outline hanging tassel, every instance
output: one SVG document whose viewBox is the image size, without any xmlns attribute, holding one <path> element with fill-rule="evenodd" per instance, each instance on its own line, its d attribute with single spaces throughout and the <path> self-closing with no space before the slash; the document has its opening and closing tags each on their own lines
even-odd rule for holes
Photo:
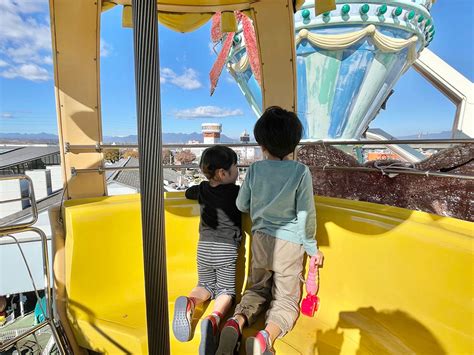
<svg viewBox="0 0 474 355">
<path fill-rule="evenodd" d="M 315 14 L 318 15 L 322 14 L 329 11 L 337 9 L 336 8 L 336 0 L 316 0 L 315 3 Z"/>
<path fill-rule="evenodd" d="M 221 73 L 226 61 L 231 48 L 233 42 L 234 32 L 230 32 L 232 33 L 228 33 L 221 50 L 209 74 L 211 83 L 210 94 L 212 96 L 215 89 Z"/>
<path fill-rule="evenodd" d="M 234 12 L 230 12 L 226 11 L 221 13 L 221 29 L 222 33 L 226 33 L 235 32 L 237 31 L 237 23 L 236 18 L 234 14 Z"/>
<path fill-rule="evenodd" d="M 250 19 L 246 15 L 241 15 L 240 19 L 242 23 L 244 39 L 245 39 L 246 50 L 251 68 L 257 82 L 261 85 L 261 71 L 256 36 L 253 25 Z"/>
<path fill-rule="evenodd" d="M 212 17 L 211 34 L 211 39 L 213 43 L 219 42 L 223 36 L 221 29 L 221 14 L 222 13 L 218 12 Z"/>
</svg>

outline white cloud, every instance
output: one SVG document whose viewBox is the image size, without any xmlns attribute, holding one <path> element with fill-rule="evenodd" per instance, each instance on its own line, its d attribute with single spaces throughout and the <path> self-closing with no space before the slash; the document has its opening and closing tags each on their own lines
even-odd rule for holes
<svg viewBox="0 0 474 355">
<path fill-rule="evenodd" d="M 43 59 L 43 63 L 51 65 L 53 64 L 53 61 L 52 56 L 44 56 Z"/>
<path fill-rule="evenodd" d="M 39 66 L 35 64 L 21 64 L 23 65 L 9 67 L 7 70 L 0 72 L 0 76 L 6 78 L 10 79 L 17 78 L 21 78 L 33 81 L 45 81 L 51 79 L 51 75 L 46 69 Z"/>
<path fill-rule="evenodd" d="M 171 69 L 165 67 L 160 69 L 160 81 L 163 85 L 169 83 L 179 87 L 186 90 L 192 90 L 197 89 L 202 87 L 202 83 L 199 81 L 198 76 L 199 76 L 198 72 L 191 68 L 186 68 L 183 73 L 184 74 L 179 75 Z"/>
<path fill-rule="evenodd" d="M 9 119 L 14 117 L 14 114 L 10 112 L 2 112 L 0 115 L 0 117 L 5 119 Z"/>
<path fill-rule="evenodd" d="M 101 57 L 105 57 L 109 56 L 112 52 L 112 46 L 106 42 L 103 38 L 100 38 L 100 55 Z"/>
<path fill-rule="evenodd" d="M 242 116 L 244 112 L 240 109 L 232 109 L 222 108 L 215 106 L 200 106 L 195 108 L 179 110 L 174 113 L 174 117 L 181 119 L 211 118 L 220 118 L 238 116 Z"/>
<path fill-rule="evenodd" d="M 3 55 L 0 66 L 8 68 L 0 73 L 3 78 L 12 78 L 21 77 L 29 80 L 38 81 L 47 80 L 51 78 L 48 69 L 43 66 L 52 64 L 51 52 L 52 50 L 50 29 L 48 15 L 48 4 L 47 0 L 26 0 L 22 1 L 8 0 L 0 0 L 0 17 L 1 21 L 0 30 L 0 51 Z"/>
</svg>

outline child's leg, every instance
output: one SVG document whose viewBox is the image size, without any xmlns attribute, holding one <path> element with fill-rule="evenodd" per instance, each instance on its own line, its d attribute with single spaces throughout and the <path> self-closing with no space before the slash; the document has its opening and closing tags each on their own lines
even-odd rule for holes
<svg viewBox="0 0 474 355">
<path fill-rule="evenodd" d="M 181 342 L 189 341 L 192 337 L 192 317 L 196 306 L 215 296 L 215 281 L 216 277 L 215 270 L 209 266 L 200 259 L 198 254 L 198 285 L 193 289 L 189 295 L 189 297 L 181 296 L 176 299 L 174 306 L 174 313 L 172 330 L 175 336 Z M 198 252 L 199 254 L 199 245 L 198 247 Z"/>
<path fill-rule="evenodd" d="M 240 338 L 243 327 L 246 323 L 252 324 L 258 315 L 271 298 L 271 288 L 272 276 L 271 267 L 272 259 L 268 257 L 269 246 L 271 251 L 272 237 L 256 231 L 252 239 L 252 256 L 248 286 L 242 297 L 241 302 L 237 306 L 233 317 L 227 321 L 222 331 L 218 349 L 216 355 L 232 354 L 236 348 Z"/>
<path fill-rule="evenodd" d="M 272 293 L 273 299 L 268 310 L 266 320 L 266 326 L 264 330 L 259 332 L 255 337 L 249 339 L 247 345 L 248 352 L 253 350 L 253 354 L 263 354 L 272 352 L 272 345 L 277 338 L 283 336 L 292 329 L 299 314 L 299 304 L 301 293 L 301 286 L 300 275 L 303 269 L 303 264 L 304 250 L 302 246 L 297 244 L 277 239 L 274 247 L 273 280 Z"/>
<path fill-rule="evenodd" d="M 272 280 L 273 248 L 276 238 L 257 231 L 253 236 L 251 246 L 252 257 L 251 261 L 250 272 L 248 280 L 248 286 L 244 293 L 240 302 L 235 309 L 234 315 L 241 329 L 245 323 L 252 325 L 258 316 L 271 299 Z"/>
<path fill-rule="evenodd" d="M 205 288 L 200 286 L 196 286 L 191 292 L 188 297 L 189 298 L 193 301 L 195 307 L 207 301 L 211 298 L 211 293 Z"/>
<path fill-rule="evenodd" d="M 216 260 L 216 283 L 215 287 L 216 291 L 216 297 L 214 305 L 213 312 L 201 322 L 201 341 L 199 350 L 199 354 L 206 355 L 211 354 L 215 354 L 218 346 L 219 338 L 219 325 L 222 319 L 229 310 L 232 304 L 232 301 L 235 296 L 235 285 L 236 265 L 238 250 L 236 246 L 232 245 L 221 245 L 216 246 L 219 248 L 219 256 Z"/>
</svg>

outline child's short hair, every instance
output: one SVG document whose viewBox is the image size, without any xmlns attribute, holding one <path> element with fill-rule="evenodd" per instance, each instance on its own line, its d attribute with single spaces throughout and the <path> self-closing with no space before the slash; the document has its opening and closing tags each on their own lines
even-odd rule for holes
<svg viewBox="0 0 474 355">
<path fill-rule="evenodd" d="M 268 150 L 270 154 L 281 159 L 294 151 L 302 137 L 303 131 L 302 125 L 296 114 L 276 106 L 268 107 L 257 121 L 254 127 L 254 135 L 258 144 Z"/>
<path fill-rule="evenodd" d="M 219 145 L 215 145 L 204 150 L 201 156 L 200 163 L 200 168 L 203 173 L 207 179 L 212 179 L 215 175 L 216 170 L 220 169 L 229 170 L 233 164 L 237 164 L 237 154 L 233 150 L 226 146 Z"/>
</svg>

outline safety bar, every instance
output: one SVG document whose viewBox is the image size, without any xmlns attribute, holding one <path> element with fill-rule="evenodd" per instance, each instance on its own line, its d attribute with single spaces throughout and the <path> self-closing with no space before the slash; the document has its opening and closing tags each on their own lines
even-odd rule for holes
<svg viewBox="0 0 474 355">
<path fill-rule="evenodd" d="M 37 300 L 38 301 L 45 319 L 42 323 L 32 328 L 26 332 L 14 338 L 9 340 L 4 343 L 0 344 L 0 352 L 4 352 L 14 345 L 20 340 L 28 336 L 33 334 L 44 326 L 49 325 L 51 329 L 54 338 L 60 354 L 67 354 L 66 349 L 58 332 L 53 316 L 52 295 L 50 281 L 50 267 L 48 253 L 47 237 L 41 229 L 34 227 L 25 227 L 19 231 L 16 225 L 15 228 L 10 229 L 3 227 L 0 231 L 0 239 L 5 238 L 10 238 L 14 240 L 18 247 L 22 256 L 33 286 Z M 21 247 L 22 241 L 19 241 L 13 234 L 25 233 L 26 232 L 33 232 L 39 235 L 41 243 L 43 264 L 44 282 L 44 290 L 46 301 L 46 310 L 43 309 L 43 305 L 41 304 L 39 294 L 34 281 L 32 274 L 25 256 Z"/>
<path fill-rule="evenodd" d="M 28 196 L 14 199 L 0 200 L 0 204 L 6 204 L 4 203 L 23 201 L 28 200 L 30 204 L 32 211 L 32 220 L 22 223 L 13 225 L 8 225 L 0 226 L 0 234 L 7 230 L 27 228 L 33 225 L 37 222 L 38 218 L 38 213 L 36 201 L 32 179 L 26 175 L 16 174 L 11 175 L 0 175 L 0 181 L 15 180 L 26 180 L 28 183 Z"/>
<path fill-rule="evenodd" d="M 463 180 L 474 180 L 474 175 L 456 174 L 441 172 L 428 171 L 416 170 L 412 168 L 389 168 L 381 167 L 377 168 L 361 167 L 326 166 L 324 167 L 314 167 L 311 169 L 322 170 L 345 170 L 350 171 L 373 172 L 381 172 L 382 175 L 397 174 L 422 175 L 428 177 L 455 178 Z M 139 170 L 138 166 L 134 167 L 124 167 L 112 167 L 94 168 L 80 169 L 72 168 L 71 172 L 73 176 L 82 173 L 102 173 L 105 171 L 130 170 Z M 199 169 L 199 165 L 194 164 L 190 165 L 163 165 L 163 168 L 184 169 Z M 243 168 L 250 166 L 248 165 L 238 165 L 238 167 Z"/>
<path fill-rule="evenodd" d="M 335 140 L 304 142 L 300 142 L 300 146 L 315 145 L 355 145 L 359 146 L 364 145 L 382 145 L 407 144 L 417 144 L 421 145 L 440 144 L 474 144 L 474 139 L 422 139 L 418 140 L 408 139 L 395 139 L 393 140 L 385 140 L 381 141 L 367 140 Z M 103 150 L 114 149 L 134 149 L 138 148 L 138 144 L 103 144 L 97 143 L 94 145 L 73 145 L 67 142 L 65 145 L 65 152 L 70 153 L 81 151 L 91 151 L 102 152 Z M 224 145 L 230 147 L 255 147 L 259 146 L 258 143 L 253 142 L 251 143 L 229 143 L 207 144 L 163 144 L 163 148 L 204 148 L 216 145 Z"/>
<path fill-rule="evenodd" d="M 99 173 L 101 174 L 107 171 L 117 171 L 138 170 L 139 166 L 110 167 L 104 166 L 105 167 L 93 168 L 86 168 L 80 169 L 73 167 L 71 169 L 71 176 L 75 176 L 80 173 Z M 175 165 L 164 164 L 162 168 L 171 169 L 199 169 L 199 165 L 195 164 L 191 164 Z M 237 167 L 240 168 L 246 168 L 250 166 L 247 164 L 238 164 Z"/>
</svg>

